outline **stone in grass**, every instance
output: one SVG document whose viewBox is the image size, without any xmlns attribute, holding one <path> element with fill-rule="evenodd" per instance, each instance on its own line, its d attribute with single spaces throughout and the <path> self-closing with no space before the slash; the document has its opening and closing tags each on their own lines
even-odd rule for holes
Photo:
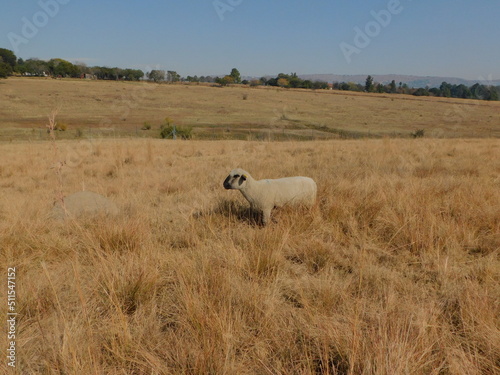
<svg viewBox="0 0 500 375">
<path fill-rule="evenodd" d="M 54 218 L 58 220 L 63 220 L 67 217 L 71 217 L 75 218 L 83 216 L 90 217 L 105 215 L 111 215 L 113 216 L 118 214 L 119 210 L 115 203 L 102 195 L 88 191 L 82 191 L 66 196 L 64 199 L 64 209 L 62 206 L 61 202 L 56 202 L 52 210 L 51 215 Z"/>
</svg>

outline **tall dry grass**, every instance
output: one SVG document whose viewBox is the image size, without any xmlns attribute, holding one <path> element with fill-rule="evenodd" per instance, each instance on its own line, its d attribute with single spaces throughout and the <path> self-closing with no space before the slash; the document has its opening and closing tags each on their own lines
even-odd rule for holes
<svg viewBox="0 0 500 375">
<path fill-rule="evenodd" d="M 0 217 L 2 268 L 17 267 L 19 325 L 17 374 L 495 374 L 500 372 L 500 189 L 500 147 L 496 140 L 384 140 L 295 143 L 223 142 L 181 142 L 146 140 L 105 141 L 98 143 L 59 143 L 60 150 L 71 149 L 74 160 L 61 171 L 65 195 L 85 188 L 105 195 L 119 203 L 123 213 L 119 218 L 58 222 L 46 219 L 57 187 L 48 143 L 2 145 L 3 161 L 0 167 Z M 257 178 L 305 175 L 315 178 L 319 187 L 318 205 L 309 211 L 285 209 L 275 212 L 272 225 L 260 228 L 241 195 L 221 188 L 226 173 L 237 165 L 247 169 Z M 0 312 L 6 317 L 5 290 L 2 286 Z"/>
</svg>

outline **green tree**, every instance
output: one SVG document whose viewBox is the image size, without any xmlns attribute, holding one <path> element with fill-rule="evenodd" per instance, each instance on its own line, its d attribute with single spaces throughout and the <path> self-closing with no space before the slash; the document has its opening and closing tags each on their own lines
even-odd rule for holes
<svg viewBox="0 0 500 375">
<path fill-rule="evenodd" d="M 148 79 L 155 82 L 160 82 L 164 80 L 165 80 L 165 71 L 163 70 L 151 70 L 147 75 Z"/>
<path fill-rule="evenodd" d="M 180 79 L 180 75 L 175 71 L 167 71 L 167 82 L 178 82 Z"/>
<path fill-rule="evenodd" d="M 214 81 L 222 86 L 226 86 L 234 83 L 234 79 L 232 76 L 228 75 L 224 76 L 226 77 L 221 78 L 217 77 Z"/>
<path fill-rule="evenodd" d="M 49 72 L 54 76 L 69 77 L 77 77 L 81 74 L 79 68 L 70 62 L 59 58 L 54 58 L 56 59 L 51 59 L 48 63 Z"/>
<path fill-rule="evenodd" d="M 396 93 L 397 91 L 396 83 L 395 80 L 392 80 L 389 86 L 389 89 L 390 93 Z"/>
<path fill-rule="evenodd" d="M 289 83 L 289 81 L 285 78 L 279 78 L 277 81 L 277 85 L 280 87 L 288 87 Z"/>
<path fill-rule="evenodd" d="M 419 88 L 412 94 L 415 96 L 428 96 L 430 95 L 428 89 L 426 88 Z"/>
<path fill-rule="evenodd" d="M 442 82 L 441 86 L 440 87 L 441 96 L 446 97 L 451 97 L 451 85 L 446 82 Z"/>
<path fill-rule="evenodd" d="M 48 64 L 46 61 L 37 59 L 38 58 L 33 58 L 25 61 L 24 60 L 22 65 L 19 61 L 18 70 L 22 75 L 26 73 L 30 75 L 38 76 L 42 76 L 50 71 L 49 70 Z"/>
<path fill-rule="evenodd" d="M 15 54 L 10 50 L 2 48 L 0 48 L 0 59 L 2 62 L 7 64 L 14 70 L 17 64 L 17 58 Z"/>
<path fill-rule="evenodd" d="M 233 78 L 234 82 L 235 83 L 240 84 L 241 82 L 241 76 L 239 70 L 235 68 L 234 68 L 230 71 L 232 72 L 228 75 L 231 76 Z"/>
<path fill-rule="evenodd" d="M 12 74 L 12 67 L 8 64 L 2 61 L 0 57 L 0 78 L 6 78 L 10 75 Z"/>
<path fill-rule="evenodd" d="M 365 86 L 365 91 L 368 92 L 372 92 L 374 87 L 374 83 L 373 82 L 374 80 L 372 76 L 370 75 L 368 75 L 366 79 Z"/>
</svg>

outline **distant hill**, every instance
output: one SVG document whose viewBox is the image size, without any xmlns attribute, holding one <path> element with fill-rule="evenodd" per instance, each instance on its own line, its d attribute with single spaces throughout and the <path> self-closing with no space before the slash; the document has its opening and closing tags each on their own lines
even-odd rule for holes
<svg viewBox="0 0 500 375">
<path fill-rule="evenodd" d="M 471 86 L 477 83 L 492 85 L 496 86 L 500 85 L 500 80 L 494 80 L 490 82 L 479 80 L 469 80 L 453 77 L 443 77 L 423 76 L 403 75 L 389 74 L 387 75 L 372 75 L 375 82 L 386 84 L 390 83 L 393 79 L 398 85 L 400 82 L 405 83 L 410 87 L 418 88 L 427 86 L 432 87 L 439 87 L 442 82 L 459 85 L 459 84 L 463 84 L 467 86 Z M 300 78 L 314 81 L 317 80 L 329 82 L 352 82 L 364 84 L 368 75 L 347 75 L 325 74 L 299 74 Z"/>
</svg>

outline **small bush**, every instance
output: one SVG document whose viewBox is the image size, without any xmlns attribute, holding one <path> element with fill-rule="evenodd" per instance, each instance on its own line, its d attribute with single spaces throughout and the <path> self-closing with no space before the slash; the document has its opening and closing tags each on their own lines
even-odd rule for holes
<svg viewBox="0 0 500 375">
<path fill-rule="evenodd" d="M 172 125 L 170 126 L 163 126 L 161 129 L 160 134 L 161 138 L 165 139 L 168 138 L 173 138 L 174 134 L 174 128 L 176 137 L 183 139 L 191 139 L 192 137 L 192 128 L 188 127 L 180 127 Z"/>
<path fill-rule="evenodd" d="M 142 126 L 141 130 L 150 130 L 152 127 L 150 123 L 148 122 L 144 122 L 143 127 Z"/>
<path fill-rule="evenodd" d="M 424 135 L 425 131 L 422 129 L 418 130 L 414 131 L 416 132 L 411 133 L 411 136 L 414 138 L 420 138 L 424 137 Z"/>
<path fill-rule="evenodd" d="M 69 126 L 65 123 L 61 122 L 57 122 L 54 128 L 54 130 L 62 131 L 66 131 L 68 127 Z"/>
<path fill-rule="evenodd" d="M 173 127 L 171 126 L 167 126 L 161 125 L 160 129 L 160 134 L 161 138 L 165 139 L 168 138 L 172 138 L 173 131 Z"/>
<path fill-rule="evenodd" d="M 168 117 L 166 117 L 163 122 L 160 126 L 160 136 L 164 139 L 169 138 L 173 138 L 174 134 L 174 128 L 176 137 L 183 139 L 192 139 L 192 127 L 185 127 L 175 126 L 172 119 Z"/>
</svg>

